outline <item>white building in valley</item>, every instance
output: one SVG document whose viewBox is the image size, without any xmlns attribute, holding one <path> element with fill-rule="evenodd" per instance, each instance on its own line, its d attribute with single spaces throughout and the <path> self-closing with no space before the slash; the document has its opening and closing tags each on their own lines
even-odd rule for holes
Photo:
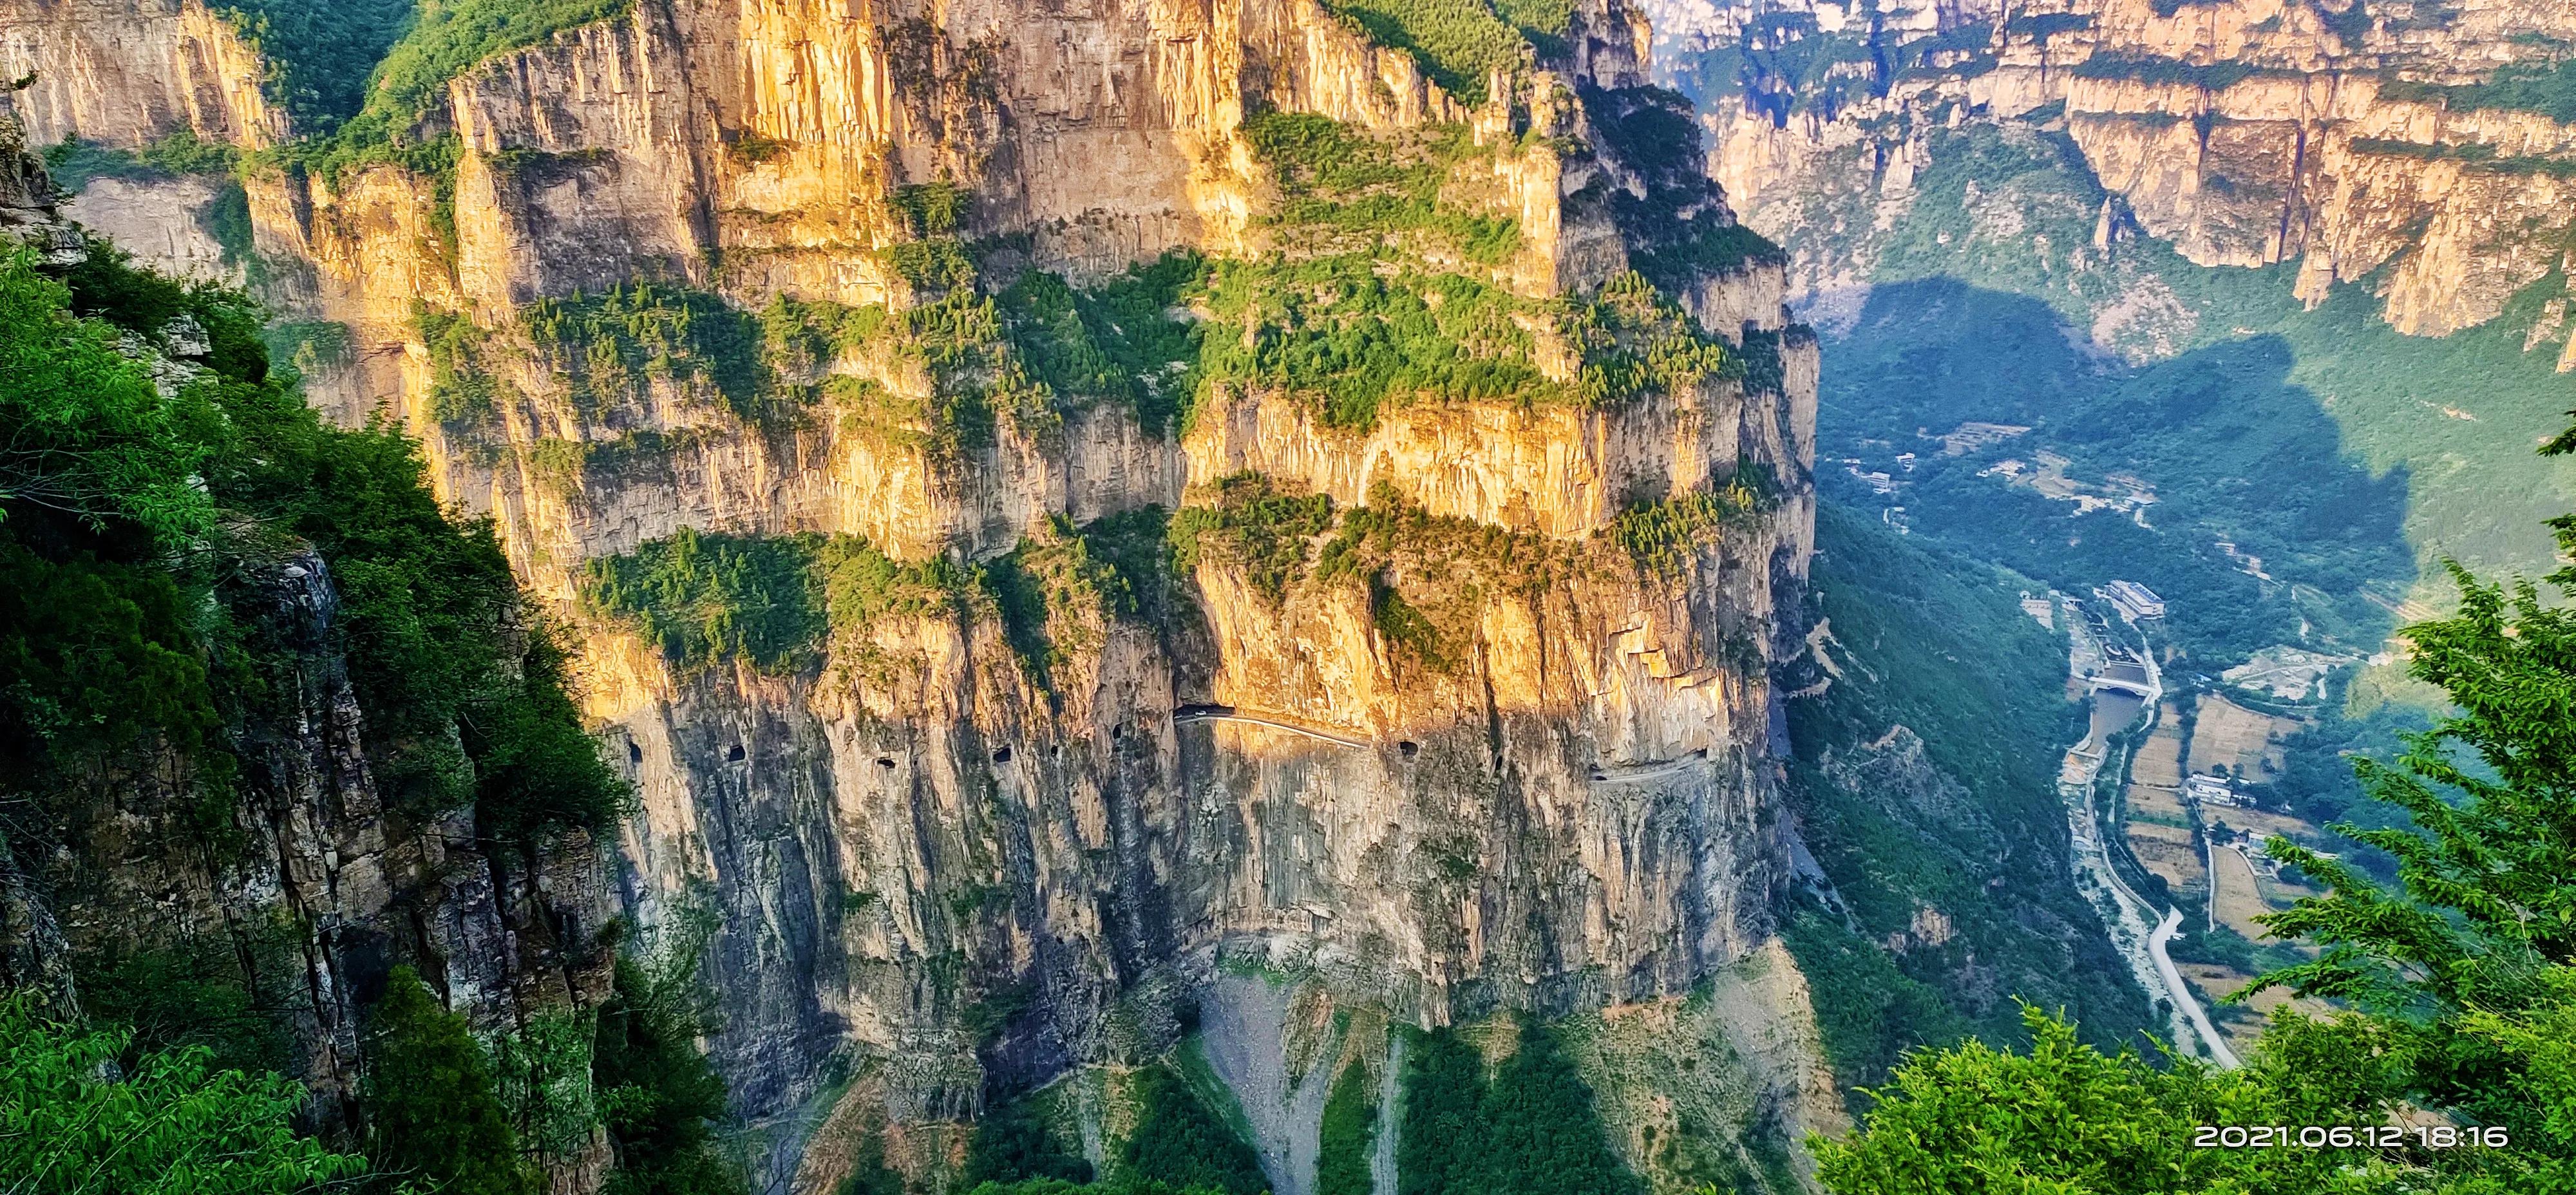
<svg viewBox="0 0 2576 1195">
<path fill-rule="evenodd" d="M 2206 806 L 2242 807 L 2248 804 L 2224 777 L 2200 772 L 2187 777 L 2184 788 L 2185 796 Z"/>
<path fill-rule="evenodd" d="M 2165 615 L 2166 608 L 2164 600 L 2142 584 L 2126 580 L 2114 580 L 2106 586 L 2096 590 L 2096 595 L 2111 603 L 2133 620 L 2158 619 Z"/>
</svg>

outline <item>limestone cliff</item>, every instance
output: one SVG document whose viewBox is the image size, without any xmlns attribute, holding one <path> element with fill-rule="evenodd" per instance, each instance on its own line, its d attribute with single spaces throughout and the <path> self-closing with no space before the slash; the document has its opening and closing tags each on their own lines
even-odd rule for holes
<svg viewBox="0 0 2576 1195">
<path fill-rule="evenodd" d="M 1693 136 L 1687 109 L 1644 84 L 1645 21 L 1619 0 L 1577 3 L 1547 52 L 1496 64 L 1484 95 L 1456 94 L 1313 0 L 877 5 L 653 0 L 466 69 L 414 134 L 455 137 L 452 175 L 377 160 L 330 171 L 254 157 L 245 176 L 271 301 L 297 322 L 344 324 L 350 351 L 314 369 L 315 400 L 351 419 L 387 408 L 424 439 L 443 494 L 493 519 L 524 582 L 583 626 L 586 703 L 644 797 L 622 840 L 622 903 L 651 925 L 703 902 L 721 916 L 706 962 L 727 1023 L 711 1045 L 744 1111 L 766 1116 L 833 1093 L 853 1062 L 897 1120 L 971 1112 L 987 1090 L 1161 1049 L 1220 947 L 1319 977 L 1337 993 L 1430 1024 L 1506 1006 L 1555 1012 L 1679 993 L 1761 948 L 1784 859 L 1769 678 L 1811 550 L 1816 341 L 1786 315 L 1786 270 L 1669 139 Z M 653 595 L 700 560 L 733 579 L 783 559 L 796 578 L 711 622 Z M 164 130 L 45 83 L 45 131 L 131 145 Z M 49 77 L 77 74 L 49 13 L 11 0 L 0 38 Z M 176 39 L 191 10 L 98 17 L 83 33 Z M 1342 353 L 1430 353 L 1361 395 Z M 1116 528 L 1145 527 L 1153 568 L 1108 567 Z M 1187 343 L 1141 366 L 1065 344 Z"/>
<path fill-rule="evenodd" d="M 182 761 L 165 758 L 100 785 L 113 799 L 76 828 L 73 843 L 41 869 L 67 947 L 107 959 L 180 943 L 215 942 L 241 953 L 263 1000 L 273 1000 L 285 1023 L 294 1071 L 315 1093 L 310 1115 L 321 1126 L 345 1125 L 361 1078 L 361 1011 L 381 993 L 390 966 L 412 962 L 487 1039 L 510 1039 L 533 1020 L 595 1004 L 607 995 L 609 955 L 591 940 L 613 912 L 599 855 L 584 838 L 523 854 L 478 837 L 470 811 L 421 826 L 385 808 L 361 740 L 368 720 L 334 646 L 339 603 L 327 562 L 308 551 L 283 560 L 257 581 L 283 650 L 272 703 L 238 728 L 240 808 L 225 816 L 228 849 L 208 849 L 196 774 Z M 582 1140 L 553 1162 L 568 1182 L 593 1182 L 605 1159 L 605 1141 Z"/>
<path fill-rule="evenodd" d="M 2142 0 L 2081 0 L 2032 6 L 1944 6 L 1873 14 L 1835 4 L 1656 4 L 1685 85 L 1699 89 L 1718 143 L 1710 167 L 1755 225 L 1777 235 L 1799 221 L 1789 208 L 1858 167 L 1885 204 L 1908 203 L 1930 133 L 1971 120 L 2020 120 L 2065 132 L 2115 201 L 2100 214 L 2105 241 L 2130 228 L 2164 240 L 2200 266 L 2297 264 L 2296 294 L 2313 307 L 2335 283 L 2363 283 L 2381 297 L 2384 319 L 2405 334 L 2440 335 L 2495 319 L 2518 292 L 2569 273 L 2570 163 L 2576 159 L 2576 113 L 2568 110 L 2563 48 L 2576 33 L 2564 6 L 2508 2 L 2447 6 L 2256 2 L 2162 4 Z M 2555 320 L 2533 337 L 2559 338 Z"/>
<path fill-rule="evenodd" d="M 228 18 L 198 0 L 32 0 L 13 2 L 0 15 L 0 75 L 14 81 L 33 75 L 32 84 L 15 95 L 13 103 L 30 145 L 50 146 L 72 136 L 130 147 L 185 129 L 206 140 L 259 149 L 289 136 L 287 117 L 261 90 L 268 68 Z"/>
<path fill-rule="evenodd" d="M 7 777 L 12 811 L 0 840 L 0 986 L 34 988 L 59 1009 L 100 1011 L 98 1000 L 139 987 L 180 992 L 183 1013 L 221 1008 L 206 992 L 233 990 L 278 1037 L 275 1061 L 311 1091 L 302 1122 L 325 1133 L 352 1129 L 363 1067 L 363 1010 L 381 995 L 393 966 L 410 965 L 486 1040 L 509 1048 L 537 1021 L 567 1022 L 607 997 L 613 955 L 602 931 L 616 912 L 601 852 L 585 832 L 500 843 L 469 806 L 432 815 L 396 806 L 383 784 L 390 710 L 362 703 L 349 660 L 349 616 L 329 557 L 250 513 L 228 512 L 232 526 L 192 547 L 222 578 L 192 590 L 204 657 L 222 672 L 214 751 L 159 737 L 96 756 L 70 772 L 30 769 Z M 27 245 L 47 271 L 103 270 L 12 118 L 0 111 L 0 250 Z M 166 395 L 217 375 L 247 391 L 257 379 L 231 373 L 195 314 L 177 314 L 156 330 L 126 329 L 119 351 L 143 359 Z M 595 1189 L 608 1161 L 606 1138 L 589 1128 L 542 1146 L 547 1172 L 562 1189 Z M 102 587 L 83 597 L 91 616 L 114 623 L 119 595 Z M 58 628 L 12 627 L 19 650 L 42 653 Z M 12 529 L 43 543 L 43 522 L 13 512 Z M 13 538 L 13 585 L 30 576 L 27 551 Z M 492 628 L 505 639 L 524 634 L 513 617 Z M 188 1033 L 202 1027 L 161 1024 L 153 1032 Z M 255 1056 L 262 1042 L 223 1042 Z"/>
</svg>

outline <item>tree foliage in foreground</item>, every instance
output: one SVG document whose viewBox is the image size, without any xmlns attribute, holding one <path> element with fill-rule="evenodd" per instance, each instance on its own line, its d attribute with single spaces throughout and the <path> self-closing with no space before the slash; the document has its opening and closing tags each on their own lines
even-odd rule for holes
<svg viewBox="0 0 2576 1195">
<path fill-rule="evenodd" d="M 2487 584 L 2454 566 L 2464 597 L 2456 616 L 2410 627 L 2411 673 L 2446 690 L 2457 712 L 2412 737 L 2394 763 L 2355 761 L 2364 792 L 2410 816 L 2405 828 L 2334 828 L 2397 859 L 2399 886 L 2393 891 L 2335 859 L 2275 837 L 2268 848 L 2328 888 L 2262 920 L 2271 933 L 2320 945 L 2318 957 L 2257 980 L 2345 1005 L 2329 1019 L 2278 1011 L 2251 1066 L 2222 1074 L 2191 1060 L 2114 1056 L 2077 1044 L 2068 1025 L 2033 1012 L 2034 1051 L 2006 1054 L 1977 1043 L 1914 1055 L 1881 1090 L 1864 1130 L 1842 1141 L 1813 1141 L 1825 1186 L 1843 1195 L 1931 1192 L 2192 1192 L 2423 1191 L 2457 1195 L 2576 1191 L 2576 610 L 2545 605 L 2533 584 Z M 2198 1148 L 2201 1126 L 2376 1127 L 2403 1123 L 2411 1130 L 2371 1148 Z M 2501 1129 L 2509 1145 L 2431 1148 L 2413 1125 Z M 2564 553 L 2576 554 L 2576 515 L 2553 521 Z M 2576 595 L 2576 567 L 2548 579 Z M 2576 451 L 2576 430 L 2548 447 Z"/>
<path fill-rule="evenodd" d="M 0 1180 L 13 1195 L 287 1195 L 336 1185 L 367 1173 L 365 1159 L 332 1151 L 295 1133 L 289 1120 L 305 1098 L 301 1086 L 279 1075 L 214 1070 L 211 1051 L 197 1045 L 145 1054 L 130 1070 L 119 1066 L 132 1041 L 128 1031 L 92 1031 L 52 1022 L 38 1013 L 30 996 L 0 998 Z"/>
<path fill-rule="evenodd" d="M 273 370 L 259 332 L 265 314 L 238 291 L 154 275 L 100 242 L 82 260 L 57 271 L 23 251 L 0 253 L 0 790 L 42 797 L 75 791 L 70 779 L 130 761 L 122 753 L 153 745 L 191 759 L 210 808 L 226 813 L 233 740 L 245 724 L 277 712 L 277 671 L 311 646 L 278 620 L 272 580 L 289 554 L 307 546 L 322 557 L 338 602 L 329 632 L 365 710 L 364 740 L 379 788 L 407 814 L 475 807 L 486 836 L 519 841 L 611 823 L 628 798 L 624 783 L 600 758 L 568 694 L 568 662 L 557 638 L 528 616 L 490 523 L 453 519 L 429 486 L 417 444 L 389 424 L 348 431 L 327 425 L 306 403 L 290 370 Z M 12 824 L 12 835 L 50 838 L 73 811 L 48 807 L 49 818 Z"/>
<path fill-rule="evenodd" d="M 2286 1019 L 2276 1023 L 2261 1061 L 2247 1070 L 2225 1071 L 2189 1059 L 2145 1057 L 2133 1049 L 2110 1055 L 2080 1041 L 2070 1023 L 2025 1007 L 2033 1044 L 2028 1054 L 1996 1049 L 1978 1041 L 1916 1055 L 1880 1090 L 1865 1132 L 1847 1141 L 1813 1143 L 1824 1185 L 1845 1195 L 1914 1192 L 2288 1193 L 2390 1190 L 2391 1163 L 2338 1150 L 2198 1148 L 2196 1130 L 2203 1125 L 2359 1125 L 2380 1123 L 2379 1097 L 2392 1061 L 2382 1044 L 2334 1025 Z"/>
</svg>

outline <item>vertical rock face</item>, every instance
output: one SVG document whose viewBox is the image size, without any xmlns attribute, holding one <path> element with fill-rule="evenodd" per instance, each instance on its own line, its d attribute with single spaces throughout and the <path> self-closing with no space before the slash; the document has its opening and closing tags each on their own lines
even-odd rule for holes
<svg viewBox="0 0 2576 1195">
<path fill-rule="evenodd" d="M 260 90 L 265 65 L 227 20 L 198 0 L 13 0 L 0 7 L 0 76 L 11 82 L 33 74 L 33 83 L 12 98 L 31 144 L 47 147 L 71 136 L 131 149 L 181 129 L 205 139 L 259 149 L 289 136 L 285 112 L 271 105 Z"/>
<path fill-rule="evenodd" d="M 72 960 L 114 977 L 124 963 L 141 961 L 149 973 L 112 982 L 208 991 L 233 984 L 282 1030 L 283 1065 L 309 1088 L 308 1125 L 347 1130 L 361 1079 L 361 1012 L 380 995 L 396 962 L 408 963 L 487 1040 L 517 1039 L 533 1020 L 560 1018 L 608 997 L 613 959 L 600 933 L 617 910 L 603 852 L 580 831 L 509 847 L 478 834 L 470 807 L 431 818 L 386 807 L 366 750 L 369 719 L 344 657 L 341 596 L 324 557 L 282 536 L 274 554 L 209 552 L 238 571 L 205 596 L 205 619 L 239 638 L 224 645 L 241 671 L 229 693 L 221 754 L 149 746 L 106 761 L 66 790 L 39 794 L 0 849 L 0 987 L 32 987 L 68 1012 L 84 1007 Z M 9 113 L 0 110 L 0 251 L 28 245 L 52 268 L 79 263 L 91 249 Z M 186 334 L 164 334 L 165 352 L 130 334 L 124 351 L 144 355 L 158 384 L 183 385 L 211 370 L 208 335 L 185 315 Z M 586 1129 L 576 1139 L 547 1143 L 546 1168 L 560 1189 L 596 1189 L 609 1161 L 606 1137 Z"/>
<path fill-rule="evenodd" d="M 339 602 L 324 560 L 308 552 L 285 558 L 258 582 L 278 663 L 270 703 L 239 730 L 241 804 L 217 851 L 205 850 L 193 774 L 184 763 L 169 760 L 101 786 L 110 799 L 74 831 L 78 847 L 59 853 L 44 877 L 61 908 L 64 940 L 99 957 L 177 941 L 218 941 L 257 959 L 252 970 L 286 985 L 272 994 L 287 1012 L 299 1076 L 315 1091 L 315 1113 L 327 1124 L 344 1115 L 358 1085 L 358 1011 L 380 994 L 391 965 L 407 959 L 484 1033 L 506 1033 L 542 1010 L 596 1002 L 606 994 L 608 960 L 587 945 L 611 911 L 597 854 L 581 841 L 540 857 L 508 858 L 477 843 L 468 812 L 414 835 L 396 832 L 380 801 L 360 741 L 365 719 L 332 639 Z"/>
<path fill-rule="evenodd" d="M 7 111 L 0 109 L 0 236 L 13 246 L 25 246 L 38 252 L 48 264 L 67 264 L 78 259 L 84 248 L 78 231 L 60 212 L 61 196 L 38 158 L 28 151 L 23 129 Z"/>
<path fill-rule="evenodd" d="M 2297 294 L 2314 306 L 2336 282 L 2367 281 L 2383 299 L 2384 318 L 2402 333 L 2438 336 L 2496 318 L 2513 294 L 2566 268 L 2567 233 L 2576 223 L 2567 163 L 2576 160 L 2576 128 L 2531 85 L 2519 100 L 2495 82 L 2565 75 L 2548 48 L 2576 36 L 2565 6 L 2502 0 L 2444 7 L 2240 1 L 2171 5 L 2142 0 L 2051 0 L 2035 6 L 1970 6 L 1875 18 L 1831 4 L 1657 2 L 1674 59 L 1744 46 L 1752 68 L 1696 80 L 1718 139 L 1711 169 L 1753 223 L 1775 232 L 1794 222 L 1785 208 L 1846 169 L 1854 150 L 1891 203 L 1905 200 L 1928 132 L 1976 114 L 2060 122 L 2128 221 L 2200 265 L 2250 267 L 2297 261 Z M 1822 73 L 1798 80 L 1761 64 L 1813 60 Z"/>
<path fill-rule="evenodd" d="M 443 121 L 464 148 L 451 195 L 396 165 L 249 180 L 273 298 L 298 318 L 348 324 L 357 362 L 318 379 L 316 400 L 356 414 L 386 401 L 424 437 L 444 493 L 495 520 L 525 582 L 584 620 L 587 702 L 644 797 L 623 838 L 623 903 L 649 923 L 705 907 L 719 915 L 707 962 L 727 1023 L 711 1045 L 747 1111 L 775 1112 L 821 1091 L 836 1059 L 874 1059 L 897 1117 L 967 1111 L 987 1087 L 1168 1043 L 1173 1001 L 1221 946 L 1300 966 L 1427 1023 L 1507 1005 L 1555 1010 L 1681 991 L 1762 943 L 1782 850 L 1772 791 L 1770 663 L 1803 583 L 1811 538 L 1816 345 L 1786 314 L 1784 265 L 1745 238 L 1692 156 L 1622 129 L 1690 137 L 1686 110 L 1643 86 L 1645 21 L 1617 0 L 1578 4 L 1555 58 L 1495 71 L 1487 96 L 1454 96 L 1310 0 L 845 7 L 751 0 L 652 4 L 482 63 L 451 83 Z M 1323 255 L 1245 124 L 1262 112 L 1319 115 L 1424 171 L 1442 220 L 1388 236 L 1371 271 L 1408 303 L 1491 301 L 1526 385 L 1496 393 L 1397 395 L 1365 419 L 1334 414 L 1275 370 L 1210 378 L 1185 421 L 1063 392 L 1051 408 L 1006 403 L 1007 362 L 970 379 L 990 434 L 942 439 L 960 367 L 919 349 L 920 321 L 980 309 L 906 264 L 944 241 L 911 203 L 953 185 L 990 291 L 1027 265 L 1094 282 L 1176 249 L 1247 269 Z M 830 549 L 863 539 L 884 576 L 950 577 L 933 598 L 828 602 L 831 628 L 790 664 L 687 655 L 578 599 L 590 567 L 694 530 Z M 770 415 L 683 347 L 618 375 L 551 329 L 636 280 L 710 300 L 696 326 L 871 305 L 915 342 L 853 334 L 789 364 L 767 349 L 772 391 L 866 394 L 873 403 Z M 1050 588 L 1034 631 L 975 576 L 1075 542 L 1077 526 L 1171 508 L 1181 570 L 1164 597 Z M 1268 556 L 1224 545 L 1246 476 L 1315 514 Z M 1205 338 L 1252 349 L 1282 328 L 1190 298 Z M 1468 253 L 1451 229 L 1504 230 Z M 98 136 L 78 111 L 46 127 Z"/>
<path fill-rule="evenodd" d="M 215 185 L 200 176 L 163 180 L 95 179 L 64 205 L 65 215 L 94 235 L 108 239 L 157 271 L 176 277 L 237 283 L 239 271 L 232 269 L 222 246 L 203 227 L 197 215 L 216 199 Z"/>
</svg>

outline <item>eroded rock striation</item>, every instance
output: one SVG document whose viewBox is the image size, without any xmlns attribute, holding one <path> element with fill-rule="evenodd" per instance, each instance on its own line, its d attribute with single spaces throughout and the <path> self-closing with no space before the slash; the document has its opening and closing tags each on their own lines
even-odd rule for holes
<svg viewBox="0 0 2576 1195">
<path fill-rule="evenodd" d="M 1653 4 L 1669 55 L 1701 98 L 1716 141 L 1710 168 L 1752 223 L 1778 236 L 1801 221 L 1789 209 L 1855 170 L 1868 177 L 1874 200 L 1903 205 L 1935 132 L 1975 120 L 2015 119 L 2065 133 L 2112 199 L 2100 214 L 2102 240 L 2143 230 L 2198 265 L 2252 267 L 2296 262 L 2296 295 L 2313 307 L 2339 282 L 2372 287 L 2387 322 L 2402 333 L 2437 336 L 2490 321 L 2532 285 L 2567 275 L 2576 151 L 2576 69 L 2564 64 L 2576 27 L 2564 5 L 2513 2 L 2455 5 L 2078 0 L 1870 11 L 1828 3 Z M 2563 338 L 2563 316 L 2534 335 Z"/>
<path fill-rule="evenodd" d="M 1470 70 L 1385 48 L 1312 0 L 857 7 L 679 0 L 567 29 L 464 70 L 402 139 L 453 149 L 453 167 L 253 154 L 243 172 L 269 299 L 299 328 L 339 328 L 305 363 L 317 402 L 352 419 L 387 410 L 423 438 L 443 495 L 494 520 L 522 581 L 578 627 L 586 705 L 642 796 L 621 841 L 622 903 L 649 925 L 714 913 L 706 965 L 726 1021 L 711 1044 L 745 1111 L 772 1114 L 820 1095 L 853 1059 L 898 1120 L 971 1112 L 989 1087 L 1160 1050 L 1216 951 L 1251 955 L 1428 1024 L 1511 1006 L 1551 1012 L 1680 993 L 1764 943 L 1786 833 L 1774 799 L 1772 659 L 1794 647 L 1811 531 L 1816 341 L 1787 315 L 1784 258 L 1738 223 L 1700 167 L 1688 105 L 1645 84 L 1646 22 L 1620 0 L 1582 0 L 1544 44 Z M 261 109 L 175 80 L 104 107 L 82 99 L 94 45 L 194 45 L 198 0 L 64 21 L 52 6 L 0 4 L 0 64 L 33 63 L 41 133 L 133 146 L 180 126 L 256 151 L 286 136 Z"/>
</svg>

